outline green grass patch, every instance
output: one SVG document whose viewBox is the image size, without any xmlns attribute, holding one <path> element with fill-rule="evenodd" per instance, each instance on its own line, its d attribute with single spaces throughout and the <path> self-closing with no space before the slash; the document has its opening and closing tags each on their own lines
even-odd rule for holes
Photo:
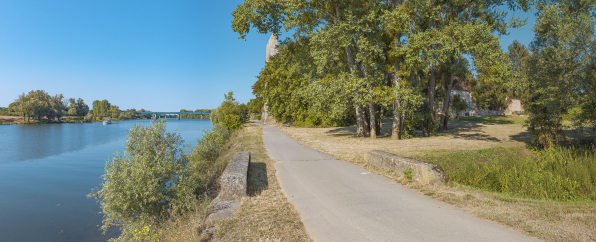
<svg viewBox="0 0 596 242">
<path fill-rule="evenodd" d="M 525 124 L 527 117 L 515 116 L 494 116 L 478 117 L 475 116 L 471 117 L 460 117 L 461 121 L 474 123 L 495 124 L 512 124 L 521 125 Z"/>
<path fill-rule="evenodd" d="M 596 200 L 596 158 L 594 149 L 580 148 L 554 148 L 548 151 L 531 151 L 524 147 L 506 148 L 499 147 L 485 150 L 472 150 L 437 156 L 428 156 L 424 159 L 432 163 L 440 165 L 443 169 L 449 181 L 487 190 L 540 199 L 568 200 L 585 199 Z"/>
</svg>

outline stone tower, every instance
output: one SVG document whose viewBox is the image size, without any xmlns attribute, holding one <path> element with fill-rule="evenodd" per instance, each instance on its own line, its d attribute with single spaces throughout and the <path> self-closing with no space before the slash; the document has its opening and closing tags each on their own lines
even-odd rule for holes
<svg viewBox="0 0 596 242">
<path fill-rule="evenodd" d="M 266 62 L 268 62 L 271 57 L 278 53 L 278 49 L 277 51 L 276 47 L 278 44 L 277 36 L 274 34 L 272 34 L 267 44 L 266 49 Z M 275 121 L 274 117 L 269 115 L 268 110 L 268 100 L 265 100 L 261 116 L 261 121 L 264 122 L 275 122 Z M 265 82 L 265 89 L 267 84 Z"/>
<path fill-rule="evenodd" d="M 278 53 L 278 51 L 276 48 L 277 44 L 278 46 L 278 41 L 276 35 L 274 34 L 272 34 L 267 44 L 266 49 L 266 62 L 268 62 L 270 58 L 271 57 Z"/>
</svg>

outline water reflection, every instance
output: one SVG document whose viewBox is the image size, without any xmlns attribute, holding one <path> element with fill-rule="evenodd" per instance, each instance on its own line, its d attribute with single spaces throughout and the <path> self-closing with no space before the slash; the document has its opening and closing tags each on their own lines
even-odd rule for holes
<svg viewBox="0 0 596 242">
<path fill-rule="evenodd" d="M 99 123 L 83 124 L 22 125 L 0 125 L 0 241 L 103 241 L 118 235 L 117 230 L 108 231 L 107 235 L 102 235 L 97 226 L 101 224 L 100 208 L 94 199 L 87 199 L 86 196 L 92 188 L 99 185 L 101 181 L 100 176 L 104 171 L 105 162 L 115 151 L 122 152 L 127 132 L 136 123 L 148 124 L 149 120 L 140 120 L 136 121 L 116 122 L 110 126 Z M 201 137 L 203 130 L 213 128 L 208 120 L 175 120 L 169 119 L 167 131 L 178 130 L 185 141 L 195 143 L 197 138 Z"/>
</svg>

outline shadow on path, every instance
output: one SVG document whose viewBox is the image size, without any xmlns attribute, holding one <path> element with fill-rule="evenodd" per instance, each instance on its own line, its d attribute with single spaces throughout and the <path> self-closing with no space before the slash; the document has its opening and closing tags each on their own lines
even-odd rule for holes
<svg viewBox="0 0 596 242">
<path fill-rule="evenodd" d="M 247 192 L 250 197 L 256 196 L 260 194 L 264 190 L 268 187 L 267 172 L 267 168 L 265 163 L 259 162 L 252 163 L 252 161 L 249 165 L 248 186 L 248 190 Z"/>
</svg>

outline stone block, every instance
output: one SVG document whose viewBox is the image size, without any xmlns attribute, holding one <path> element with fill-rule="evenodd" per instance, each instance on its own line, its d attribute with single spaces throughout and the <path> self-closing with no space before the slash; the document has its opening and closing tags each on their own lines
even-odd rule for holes
<svg viewBox="0 0 596 242">
<path fill-rule="evenodd" d="M 234 214 L 238 208 L 241 202 L 237 201 L 217 201 L 212 205 L 211 209 L 211 213 L 208 217 L 207 220 L 208 222 L 214 220 L 227 220 L 233 218 Z"/>
<path fill-rule="evenodd" d="M 247 185 L 248 171 L 250 159 L 250 152 L 242 152 L 234 155 L 233 157 L 229 162 L 221 177 L 221 187 L 219 196 L 219 200 L 224 200 L 224 201 L 237 199 L 247 194 Z"/>
<path fill-rule="evenodd" d="M 438 165 L 405 157 L 400 156 L 382 151 L 378 150 L 370 150 L 365 155 L 365 160 L 369 163 L 375 166 L 389 170 L 392 170 L 402 175 L 404 170 L 412 169 L 412 180 L 425 184 L 443 184 L 446 182 L 446 178 L 443 169 Z"/>
</svg>

